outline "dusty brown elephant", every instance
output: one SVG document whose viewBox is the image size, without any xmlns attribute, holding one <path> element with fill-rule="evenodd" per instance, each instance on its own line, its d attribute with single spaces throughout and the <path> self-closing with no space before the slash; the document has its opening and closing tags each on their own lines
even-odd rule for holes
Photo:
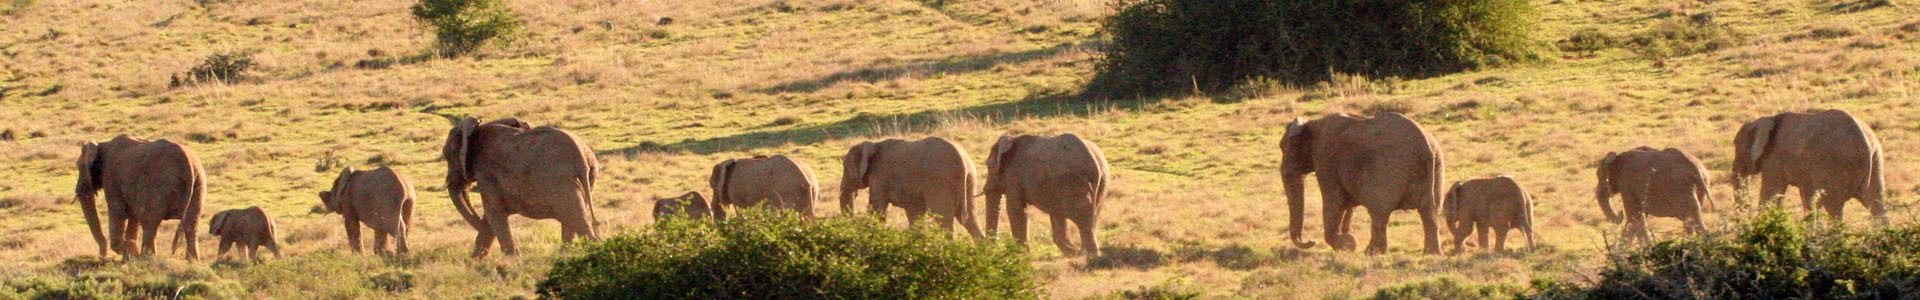
<svg viewBox="0 0 1920 300">
<path fill-rule="evenodd" d="M 1317 243 L 1301 239 L 1304 199 L 1304 176 L 1310 173 L 1316 174 L 1323 200 L 1323 221 L 1327 242 L 1336 250 L 1353 250 L 1357 246 L 1350 232 L 1351 213 L 1359 207 L 1366 207 L 1372 220 L 1371 240 L 1366 253 L 1381 254 L 1388 250 L 1386 233 L 1391 213 L 1396 210 L 1416 210 L 1420 215 L 1424 232 L 1426 254 L 1440 254 L 1438 209 L 1443 184 L 1442 153 L 1437 141 L 1413 120 L 1397 113 L 1386 113 L 1371 119 L 1336 113 L 1310 122 L 1296 117 L 1282 140 L 1283 158 L 1283 180 L 1290 209 L 1289 236 L 1297 247 L 1311 248 Z"/>
<path fill-rule="evenodd" d="M 153 254 L 156 231 L 163 220 L 180 220 L 173 248 L 178 249 L 184 244 L 188 260 L 196 259 L 198 254 L 196 229 L 205 190 L 205 174 L 196 155 L 187 147 L 165 140 L 149 141 L 122 135 L 101 143 L 84 143 L 77 164 L 76 202 L 80 204 L 101 256 L 105 257 L 109 249 L 126 256 L 145 256 Z M 103 236 L 94 195 L 104 191 L 107 205 L 107 235 Z M 133 235 L 141 235 L 141 249 L 133 249 Z"/>
<path fill-rule="evenodd" d="M 1616 194 L 1621 195 L 1625 222 L 1622 233 L 1625 240 L 1652 241 L 1645 224 L 1645 216 L 1669 217 L 1681 219 L 1690 233 L 1703 233 L 1707 229 L 1702 219 L 1702 211 L 1712 206 L 1712 199 L 1707 188 L 1710 183 L 1706 169 L 1695 157 L 1672 147 L 1660 151 L 1644 145 L 1624 152 L 1609 152 L 1599 163 L 1597 169 L 1598 184 L 1595 193 L 1600 208 L 1611 222 L 1622 222 L 1622 214 L 1615 214 L 1608 200 Z"/>
<path fill-rule="evenodd" d="M 1110 175 L 1109 167 L 1102 150 L 1092 143 L 1071 133 L 1052 137 L 1025 135 L 1017 136 L 1002 136 L 995 144 L 987 161 L 988 173 L 984 190 L 987 200 L 987 235 L 996 235 L 1000 201 L 1005 197 L 1009 226 L 1014 236 L 1023 246 L 1027 241 L 1027 220 L 1026 209 L 1029 204 L 1048 214 L 1051 220 L 1054 243 L 1068 256 L 1084 254 L 1089 257 L 1097 256 L 1099 249 L 1095 231 Z M 1068 220 L 1072 220 L 1077 229 L 1082 243 L 1078 249 L 1068 237 Z"/>
<path fill-rule="evenodd" d="M 708 202 L 699 192 L 689 192 L 680 196 L 655 200 L 655 204 L 652 212 L 655 222 L 663 221 L 669 218 L 679 217 L 695 219 L 706 219 L 710 214 Z"/>
<path fill-rule="evenodd" d="M 589 147 L 572 134 L 549 126 L 534 127 L 514 119 L 503 119 L 481 124 L 471 117 L 458 120 L 443 148 L 443 157 L 448 165 L 446 183 L 457 212 L 477 231 L 473 257 L 485 257 L 492 242 L 498 241 L 502 251 L 508 255 L 518 254 L 507 219 L 510 215 L 517 214 L 533 219 L 555 219 L 561 223 L 563 240 L 571 242 L 576 236 L 598 241 L 592 193 L 598 167 L 596 156 Z M 472 184 L 481 195 L 485 216 L 478 214 L 466 195 L 468 186 Z"/>
<path fill-rule="evenodd" d="M 1798 188 L 1804 209 L 1811 211 L 1817 194 L 1819 204 L 1833 220 L 1840 220 L 1846 200 L 1858 198 L 1876 220 L 1885 221 L 1883 160 L 1880 142 L 1872 129 L 1846 112 L 1839 110 L 1828 110 L 1812 114 L 1789 112 L 1757 119 L 1742 126 L 1735 138 L 1734 184 L 1737 190 L 1745 190 L 1743 179 L 1755 175 L 1761 176 L 1760 199 L 1778 205 L 1780 197 L 1790 185 Z"/>
<path fill-rule="evenodd" d="M 392 237 L 395 250 L 398 254 L 408 253 L 408 234 L 413 224 L 411 217 L 417 197 L 409 179 L 403 175 L 385 167 L 367 171 L 360 171 L 350 167 L 343 170 L 335 179 L 330 190 L 320 192 L 319 196 L 327 210 L 342 215 L 347 242 L 351 250 L 357 253 L 362 251 L 359 240 L 362 225 L 374 231 L 373 247 L 377 253 L 387 253 L 387 237 Z"/>
<path fill-rule="evenodd" d="M 1532 199 L 1529 193 L 1510 177 L 1505 175 L 1488 178 L 1474 179 L 1455 183 L 1444 195 L 1443 213 L 1454 236 L 1453 243 L 1456 251 L 1462 251 L 1466 239 L 1478 230 L 1478 244 L 1484 249 L 1506 251 L 1505 241 L 1510 230 L 1518 229 L 1525 235 L 1528 250 L 1536 247 L 1533 226 Z M 1493 244 L 1487 243 L 1490 235 L 1495 239 Z"/>
<path fill-rule="evenodd" d="M 915 141 L 891 139 L 878 142 L 864 142 L 852 147 L 843 158 L 844 173 L 840 187 L 840 204 L 843 212 L 852 212 L 854 194 L 863 189 L 868 189 L 870 210 L 884 221 L 888 205 L 898 206 L 904 209 L 910 222 L 917 223 L 923 215 L 929 212 L 935 214 L 940 226 L 950 231 L 956 219 L 975 239 L 984 238 L 976 223 L 970 199 L 975 186 L 973 166 L 965 151 L 956 144 L 938 137 L 931 137 Z"/>
<path fill-rule="evenodd" d="M 259 247 L 266 247 L 277 258 L 282 257 L 279 248 L 279 244 L 276 239 L 276 225 L 272 218 L 262 209 L 256 206 L 243 209 L 233 209 L 219 212 L 213 215 L 209 222 L 209 234 L 219 238 L 219 254 L 223 256 L 236 244 L 242 247 L 248 260 L 257 260 Z"/>
<path fill-rule="evenodd" d="M 792 210 L 809 219 L 813 218 L 813 205 L 818 199 L 817 183 L 810 167 L 806 164 L 783 155 L 776 155 L 727 160 L 714 165 L 709 181 L 714 195 L 710 211 L 717 220 L 726 220 L 725 206 L 751 207 L 764 204 L 768 207 Z"/>
</svg>

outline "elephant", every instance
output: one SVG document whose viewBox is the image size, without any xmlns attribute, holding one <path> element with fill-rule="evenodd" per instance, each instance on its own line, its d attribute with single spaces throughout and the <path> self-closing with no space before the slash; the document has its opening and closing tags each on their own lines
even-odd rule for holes
<svg viewBox="0 0 1920 300">
<path fill-rule="evenodd" d="M 377 253 L 386 253 L 388 236 L 393 238 L 396 254 L 408 253 L 408 234 L 413 224 L 411 216 L 417 198 L 410 180 L 403 175 L 385 166 L 364 172 L 348 166 L 335 179 L 330 190 L 319 192 L 324 209 L 341 215 L 345 228 L 347 243 L 353 252 L 358 253 L 362 251 L 359 240 L 362 225 L 373 231 L 374 236 L 373 247 Z"/>
<path fill-rule="evenodd" d="M 975 239 L 985 239 L 974 219 L 971 197 L 976 184 L 974 180 L 975 170 L 965 151 L 958 145 L 940 137 L 931 137 L 915 141 L 889 139 L 877 142 L 866 141 L 852 147 L 843 158 L 843 175 L 840 187 L 840 205 L 844 213 L 852 211 L 853 199 L 858 191 L 868 188 L 869 208 L 884 222 L 886 209 L 891 205 L 903 208 L 910 222 L 917 223 L 925 213 L 933 212 L 941 227 L 951 232 L 956 219 Z"/>
<path fill-rule="evenodd" d="M 1417 210 L 1423 225 L 1426 254 L 1440 254 L 1438 210 L 1444 173 L 1441 148 L 1433 137 L 1417 123 L 1401 114 L 1389 112 L 1370 118 L 1354 116 L 1342 113 L 1329 115 L 1312 121 L 1298 118 L 1291 122 L 1281 142 L 1283 183 L 1290 208 L 1289 237 L 1298 248 L 1311 248 L 1318 243 L 1301 239 L 1304 198 L 1304 176 L 1315 173 L 1321 192 L 1325 237 L 1334 250 L 1353 251 L 1357 245 L 1350 233 L 1351 214 L 1359 207 L 1366 207 L 1371 216 L 1372 233 L 1366 254 L 1382 254 L 1388 250 L 1386 234 L 1391 213 L 1396 210 Z"/>
<path fill-rule="evenodd" d="M 1885 222 L 1883 155 L 1880 143 L 1874 131 L 1858 119 L 1841 110 L 1827 110 L 1815 113 L 1801 113 L 1789 112 L 1757 119 L 1743 125 L 1734 139 L 1735 153 L 1733 180 L 1736 190 L 1745 191 L 1744 179 L 1758 174 L 1761 178 L 1760 198 L 1778 206 L 1780 197 L 1789 186 L 1798 187 L 1804 210 L 1812 211 L 1816 196 L 1819 204 L 1833 220 L 1840 220 L 1846 200 L 1858 199 L 1878 221 Z"/>
<path fill-rule="evenodd" d="M 594 152 L 576 136 L 551 126 L 533 127 L 516 119 L 508 118 L 481 124 L 474 117 L 458 119 L 443 148 L 443 158 L 447 164 L 447 189 L 458 212 L 477 232 L 472 257 L 485 257 L 491 244 L 497 240 L 503 253 L 517 256 L 517 247 L 513 240 L 508 221 L 510 215 L 518 214 L 531 219 L 554 219 L 560 222 L 563 241 L 572 242 L 576 236 L 598 241 L 592 192 L 599 165 Z M 470 185 L 481 195 L 485 216 L 476 212 L 466 194 Z"/>
<path fill-rule="evenodd" d="M 1622 152 L 1609 152 L 1599 163 L 1596 171 L 1598 184 L 1595 189 L 1596 198 L 1601 209 L 1611 222 L 1626 221 L 1621 233 L 1627 240 L 1652 241 L 1644 222 L 1647 215 L 1682 219 L 1689 233 L 1700 234 L 1708 230 L 1702 219 L 1703 209 L 1711 209 L 1713 200 L 1707 188 L 1710 184 L 1707 171 L 1697 158 L 1679 149 L 1669 148 L 1660 151 L 1645 145 Z M 1608 200 L 1615 194 L 1621 195 L 1623 209 L 1621 214 L 1615 214 Z"/>
<path fill-rule="evenodd" d="M 776 155 L 727 160 L 714 165 L 709 181 L 713 196 L 710 211 L 717 220 L 726 220 L 725 206 L 751 207 L 765 203 L 770 207 L 792 210 L 809 219 L 813 218 L 813 204 L 818 198 L 817 184 L 811 168 L 806 164 L 783 155 Z"/>
<path fill-rule="evenodd" d="M 80 204 L 101 257 L 107 256 L 109 249 L 126 256 L 147 256 L 154 253 L 154 239 L 160 223 L 165 220 L 180 220 L 175 236 L 174 249 L 185 246 L 187 260 L 197 259 L 198 253 L 196 228 L 205 192 L 205 173 L 198 158 L 190 148 L 164 139 L 152 141 L 121 135 L 102 143 L 84 142 L 77 164 L 76 202 Z M 108 221 L 107 235 L 103 236 L 95 199 L 98 193 L 105 193 Z M 141 249 L 134 249 L 132 238 L 141 235 Z"/>
<path fill-rule="evenodd" d="M 1531 195 L 1509 176 L 1498 176 L 1457 182 L 1449 188 L 1444 197 L 1442 211 L 1454 236 L 1453 242 L 1456 252 L 1464 250 L 1463 242 L 1478 229 L 1478 243 L 1482 248 L 1504 251 L 1507 234 L 1513 229 L 1519 229 L 1525 236 L 1528 250 L 1535 247 L 1532 207 L 1533 203 Z M 1487 244 L 1489 234 L 1495 239 L 1493 244 Z"/>
<path fill-rule="evenodd" d="M 1028 135 L 1000 137 L 994 145 L 987 161 L 988 173 L 984 190 L 987 202 L 986 225 L 988 235 L 997 235 L 1000 200 L 1005 197 L 1009 226 L 1014 237 L 1023 245 L 1027 242 L 1027 222 L 1026 207 L 1030 204 L 1049 215 L 1052 223 L 1054 243 L 1068 256 L 1085 255 L 1089 257 L 1098 256 L 1098 242 L 1095 234 L 1099 214 L 1110 178 L 1110 171 L 1103 150 L 1091 142 L 1069 133 L 1051 137 Z M 1068 239 L 1068 219 L 1077 226 L 1082 248 L 1078 248 Z"/>
<path fill-rule="evenodd" d="M 695 219 L 707 218 L 710 214 L 708 202 L 699 192 L 689 192 L 680 196 L 670 198 L 656 199 L 652 214 L 656 223 L 674 217 L 683 217 Z"/>
<path fill-rule="evenodd" d="M 245 250 L 245 254 L 249 260 L 257 260 L 259 247 L 266 247 L 277 258 L 281 257 L 279 244 L 276 240 L 276 225 L 272 218 L 262 209 L 256 206 L 242 209 L 233 209 L 219 212 L 213 215 L 209 223 L 209 234 L 219 238 L 219 254 L 223 256 L 230 250 L 232 246 L 238 244 Z"/>
</svg>

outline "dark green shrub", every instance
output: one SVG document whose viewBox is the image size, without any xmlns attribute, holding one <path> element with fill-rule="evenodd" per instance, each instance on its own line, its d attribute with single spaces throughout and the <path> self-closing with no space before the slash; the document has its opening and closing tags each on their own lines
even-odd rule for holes
<svg viewBox="0 0 1920 300">
<path fill-rule="evenodd" d="M 1631 36 L 1624 43 L 1626 48 L 1643 57 L 1658 59 L 1683 56 L 1716 51 L 1737 45 L 1743 39 L 1727 26 L 1691 20 L 1670 19 L 1656 24 L 1651 28 Z"/>
<path fill-rule="evenodd" d="M 1911 224 L 1872 229 L 1856 229 L 1824 222 L 1824 216 L 1809 216 L 1813 221 L 1797 218 L 1785 210 L 1774 208 L 1734 222 L 1728 232 L 1705 237 L 1683 238 L 1625 250 L 1611 256 L 1611 263 L 1599 272 L 1599 280 L 1591 287 L 1552 281 L 1534 282 L 1537 299 L 1780 299 L 1897 299 L 1920 293 L 1920 226 Z"/>
<path fill-rule="evenodd" d="M 406 291 L 415 286 L 415 273 L 402 270 L 395 270 L 374 275 L 368 278 L 368 285 L 373 289 L 397 293 Z"/>
<path fill-rule="evenodd" d="M 543 298 L 570 299 L 1028 299 L 1041 297 L 1034 273 L 1023 250 L 1007 242 L 982 243 L 948 237 L 945 231 L 919 229 L 897 230 L 868 217 L 836 217 L 807 221 L 789 213 L 750 210 L 742 216 L 717 223 L 701 220 L 670 219 L 642 232 L 620 235 L 575 249 L 576 254 L 559 260 L 535 289 Z"/>
<path fill-rule="evenodd" d="M 1467 299 L 1511 299 L 1519 288 L 1511 285 L 1501 284 L 1478 284 L 1463 282 L 1459 279 L 1448 275 L 1424 280 L 1410 282 L 1382 288 L 1367 299 L 1382 300 L 1405 299 L 1427 299 L 1444 300 Z"/>
<path fill-rule="evenodd" d="M 1097 67 L 1097 74 L 1087 87 L 1090 97 L 1132 97 L 1172 92 L 1220 90 L 1249 78 L 1266 77 L 1302 85 L 1327 79 L 1335 72 L 1375 77 L 1424 77 L 1523 60 L 1537 60 L 1541 44 L 1532 39 L 1534 12 L 1527 0 L 1450 1 L 1446 0 L 1339 0 L 1313 1 L 1253 0 L 1128 0 L 1117 2 L 1118 12 L 1104 20 L 1102 31 L 1113 39 Z"/>
<path fill-rule="evenodd" d="M 523 21 L 506 7 L 501 0 L 422 0 L 410 8 L 414 17 L 431 28 L 436 36 L 436 47 L 442 56 L 451 57 L 469 53 L 490 42 L 500 43 L 509 42 L 521 32 Z"/>
<path fill-rule="evenodd" d="M 209 82 L 230 83 L 244 79 L 246 75 L 255 65 L 251 51 L 237 51 L 233 52 L 211 54 L 205 58 L 201 64 L 197 65 L 186 72 L 184 77 L 179 75 L 172 76 L 169 83 L 169 87 L 177 87 Z"/>
<path fill-rule="evenodd" d="M 1615 47 L 1620 43 L 1620 39 L 1594 28 L 1587 28 L 1577 32 L 1572 36 L 1555 43 L 1561 51 L 1572 52 L 1593 52 Z"/>
</svg>

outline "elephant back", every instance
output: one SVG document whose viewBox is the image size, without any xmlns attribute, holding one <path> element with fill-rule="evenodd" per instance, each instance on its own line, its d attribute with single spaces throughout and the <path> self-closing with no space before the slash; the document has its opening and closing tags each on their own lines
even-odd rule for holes
<svg viewBox="0 0 1920 300">
<path fill-rule="evenodd" d="M 591 149 L 575 136 L 562 130 L 548 126 L 543 126 L 519 132 L 496 143 L 490 143 L 482 152 L 497 155 L 497 159 L 483 161 L 476 172 L 521 172 L 543 176 L 561 176 L 565 178 L 587 177 L 597 165 L 597 159 Z M 497 166 L 484 165 L 489 162 L 502 164 Z"/>
</svg>

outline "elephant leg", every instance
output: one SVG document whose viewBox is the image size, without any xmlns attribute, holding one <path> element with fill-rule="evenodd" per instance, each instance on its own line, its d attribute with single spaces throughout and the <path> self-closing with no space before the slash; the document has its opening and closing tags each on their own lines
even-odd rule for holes
<svg viewBox="0 0 1920 300">
<path fill-rule="evenodd" d="M 247 259 L 250 261 L 257 261 L 259 260 L 258 256 L 258 252 L 259 246 L 257 245 L 250 244 L 245 246 L 246 250 Z"/>
<path fill-rule="evenodd" d="M 1472 228 L 1466 228 L 1454 227 L 1455 229 L 1452 240 L 1452 244 L 1455 246 L 1454 253 L 1459 253 L 1464 252 L 1465 240 L 1469 238 L 1472 233 Z"/>
<path fill-rule="evenodd" d="M 500 213 L 492 213 L 499 210 L 490 210 L 486 217 L 486 220 L 500 246 L 501 252 L 509 256 L 513 256 L 517 255 L 517 246 L 513 238 L 508 221 L 508 215 Z"/>
<path fill-rule="evenodd" d="M 273 240 L 272 238 L 268 238 L 268 241 L 264 244 L 270 251 L 274 256 L 274 258 L 278 259 L 282 257 L 279 247 L 278 242 Z"/>
<path fill-rule="evenodd" d="M 1090 214 L 1074 219 L 1075 227 L 1079 228 L 1079 233 L 1081 240 L 1080 248 L 1086 257 L 1095 257 L 1099 255 L 1099 245 L 1095 233 L 1097 227 L 1097 215 Z"/>
<path fill-rule="evenodd" d="M 1371 231 L 1370 241 L 1365 253 L 1371 255 L 1385 254 L 1389 247 L 1386 233 L 1388 226 L 1391 213 L 1391 209 L 1376 209 L 1369 207 L 1368 211 L 1370 215 Z"/>
<path fill-rule="evenodd" d="M 476 235 L 472 253 L 471 256 L 475 258 L 480 258 L 486 256 L 495 238 L 491 230 L 491 226 L 482 223 L 482 228 L 476 228 Z"/>
<path fill-rule="evenodd" d="M 407 233 L 403 230 L 396 230 L 390 233 L 394 239 L 394 243 L 397 254 L 405 254 L 408 252 Z M 274 255 L 278 256 L 277 249 Z"/>
<path fill-rule="evenodd" d="M 1761 203 L 1765 203 L 1777 206 L 1782 204 L 1782 197 L 1788 186 L 1778 179 L 1768 179 L 1769 176 L 1762 175 L 1762 186 L 1760 192 L 1760 197 Z"/>
<path fill-rule="evenodd" d="M 108 229 L 108 248 L 124 256 L 129 256 L 133 254 L 130 245 L 125 241 L 130 240 L 130 230 L 132 229 L 130 219 L 123 216 L 114 216 L 110 213 L 109 221 L 107 225 Z"/>
<path fill-rule="evenodd" d="M 1847 199 L 1832 195 L 1823 195 L 1819 201 L 1821 206 L 1832 220 L 1837 222 L 1843 220 L 1844 208 Z"/>
<path fill-rule="evenodd" d="M 1323 201 L 1322 212 L 1324 237 L 1335 251 L 1354 251 L 1355 244 L 1346 242 L 1352 240 L 1348 226 L 1351 219 L 1352 207 L 1346 204 L 1347 197 L 1336 190 L 1331 190 L 1323 186 Z"/>
<path fill-rule="evenodd" d="M 235 243 L 231 240 L 226 238 L 222 238 L 219 243 L 219 255 L 224 256 L 228 253 L 231 247 Z"/>
<path fill-rule="evenodd" d="M 345 222 L 345 230 L 347 243 L 351 251 L 355 253 L 361 253 L 362 250 L 359 238 L 360 238 L 360 227 L 357 220 L 349 219 Z"/>
<path fill-rule="evenodd" d="M 142 220 L 140 226 L 141 249 L 140 252 L 142 256 L 150 256 L 156 253 L 155 248 L 155 241 L 160 221 L 158 217 L 150 220 Z"/>
<path fill-rule="evenodd" d="M 1478 246 L 1483 250 L 1490 250 L 1491 244 L 1488 242 L 1489 236 L 1493 234 L 1490 226 L 1483 224 L 1476 224 L 1474 228 Z"/>
<path fill-rule="evenodd" d="M 1510 230 L 1510 228 L 1503 226 L 1491 228 L 1495 241 L 1492 250 L 1497 251 L 1507 251 L 1504 243 Z"/>
<path fill-rule="evenodd" d="M 1439 238 L 1440 234 L 1439 229 L 1440 223 L 1437 213 L 1433 207 L 1424 207 L 1417 210 L 1422 221 L 1422 226 L 1424 238 L 1425 254 L 1437 255 L 1442 253 Z"/>
<path fill-rule="evenodd" d="M 1056 214 L 1049 214 L 1052 231 L 1053 241 L 1060 250 L 1067 256 L 1076 256 L 1080 250 L 1073 245 L 1068 236 L 1068 231 L 1072 229 L 1067 226 L 1067 219 L 1063 216 Z"/>
<path fill-rule="evenodd" d="M 388 255 L 387 239 L 388 241 L 387 235 L 383 232 L 378 230 L 374 230 L 373 235 L 374 238 L 372 246 L 376 254 L 384 255 Z"/>
<path fill-rule="evenodd" d="M 1019 244 L 1025 246 L 1028 241 L 1028 233 L 1027 229 L 1028 223 L 1027 202 L 1020 198 L 1011 198 L 1007 203 L 1007 211 L 1010 230 Z"/>
</svg>

